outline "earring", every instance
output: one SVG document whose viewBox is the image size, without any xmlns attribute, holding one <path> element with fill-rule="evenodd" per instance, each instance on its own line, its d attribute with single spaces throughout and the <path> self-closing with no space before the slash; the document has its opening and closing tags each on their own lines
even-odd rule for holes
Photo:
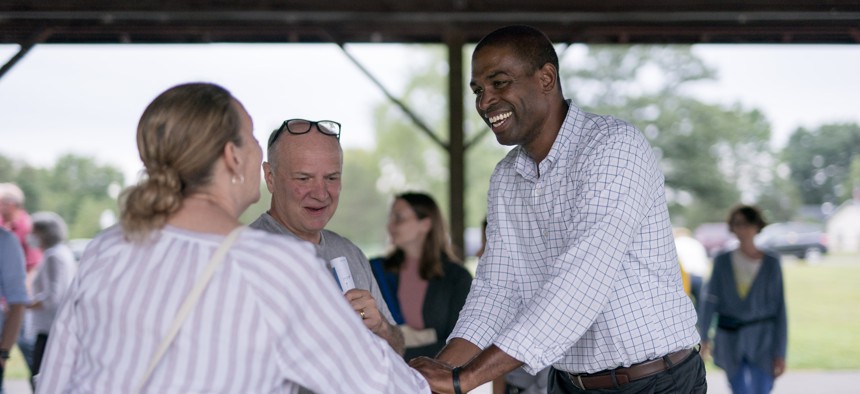
<svg viewBox="0 0 860 394">
<path fill-rule="evenodd" d="M 231 183 L 234 184 L 244 184 L 245 180 L 244 176 L 240 174 L 238 182 L 237 181 L 236 175 L 233 175 L 231 178 Z"/>
</svg>

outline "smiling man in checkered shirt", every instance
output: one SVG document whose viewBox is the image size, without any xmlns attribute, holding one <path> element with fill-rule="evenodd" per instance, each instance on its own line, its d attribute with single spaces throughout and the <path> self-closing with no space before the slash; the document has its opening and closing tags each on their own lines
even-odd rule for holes
<svg viewBox="0 0 860 394">
<path fill-rule="evenodd" d="M 476 108 L 502 145 L 517 145 L 497 166 L 492 177 L 489 194 L 488 245 L 455 330 L 437 359 L 419 358 L 410 363 L 427 377 L 434 392 L 459 394 L 521 366 L 532 374 L 552 364 L 548 385 L 550 393 L 613 392 L 702 393 L 706 391 L 705 369 L 695 346 L 699 343 L 694 307 L 684 293 L 666 204 L 662 172 L 646 138 L 631 125 L 618 119 L 583 112 L 563 96 L 558 73 L 558 58 L 550 41 L 542 32 L 526 26 L 510 26 L 491 33 L 478 44 L 473 54 L 471 87 L 476 96 Z"/>
</svg>

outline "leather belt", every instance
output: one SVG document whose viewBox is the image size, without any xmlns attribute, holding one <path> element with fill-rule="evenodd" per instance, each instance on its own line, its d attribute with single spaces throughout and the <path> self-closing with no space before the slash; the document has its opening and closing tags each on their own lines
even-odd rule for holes
<svg viewBox="0 0 860 394">
<path fill-rule="evenodd" d="M 668 354 L 660 358 L 643 362 L 626 367 L 589 374 L 578 374 L 568 373 L 568 377 L 575 386 L 582 390 L 615 388 L 624 385 L 633 381 L 645 378 L 666 371 L 682 362 L 693 353 L 693 349 L 685 349 Z"/>
</svg>

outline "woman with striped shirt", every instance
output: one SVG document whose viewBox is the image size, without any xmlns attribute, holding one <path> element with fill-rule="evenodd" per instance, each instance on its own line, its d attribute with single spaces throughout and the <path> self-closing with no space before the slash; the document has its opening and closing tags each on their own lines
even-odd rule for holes
<svg viewBox="0 0 860 394">
<path fill-rule="evenodd" d="M 346 393 L 430 392 L 425 381 L 384 342 L 365 329 L 316 258 L 311 245 L 239 226 L 239 215 L 259 198 L 261 148 L 253 135 L 251 119 L 241 104 L 225 90 L 217 85 L 197 83 L 176 86 L 159 95 L 145 110 L 138 126 L 137 141 L 147 178 L 125 192 L 121 200 L 121 224 L 104 231 L 92 241 L 83 254 L 78 273 L 54 322 L 37 384 L 38 393 L 128 393 L 138 391 L 156 393 L 272 393 L 295 392 L 299 384 L 320 393 Z M 221 261 L 171 340 L 169 331 L 183 304 L 210 261 Z M 225 236 L 239 234 L 220 260 L 212 258 Z M 157 352 L 164 339 L 164 353 Z"/>
</svg>

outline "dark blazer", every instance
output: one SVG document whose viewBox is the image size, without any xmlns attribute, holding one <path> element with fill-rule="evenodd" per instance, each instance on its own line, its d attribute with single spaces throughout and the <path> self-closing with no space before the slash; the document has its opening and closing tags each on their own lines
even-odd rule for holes
<svg viewBox="0 0 860 394">
<path fill-rule="evenodd" d="M 787 317 L 780 260 L 777 254 L 765 253 L 759 270 L 745 299 L 741 299 L 737 291 L 731 259 L 731 251 L 716 256 L 712 275 L 701 300 L 699 322 L 699 331 L 703 340 L 707 340 L 714 315 L 718 315 L 718 324 L 725 328 L 717 327 L 712 350 L 715 364 L 723 368 L 728 376 L 732 376 L 738 369 L 743 358 L 766 371 L 772 371 L 774 357 L 785 358 L 787 345 Z M 736 324 L 727 324 L 727 320 Z"/>
<path fill-rule="evenodd" d="M 443 267 L 444 276 L 429 281 L 422 309 L 422 316 L 426 328 L 432 328 L 436 330 L 437 342 L 419 347 L 407 348 L 404 357 L 407 361 L 420 356 L 434 357 L 445 345 L 449 336 L 454 328 L 471 286 L 472 276 L 462 265 L 445 260 Z M 402 316 L 397 295 L 399 280 L 398 273 L 382 270 L 384 258 L 375 258 L 370 261 L 374 274 L 389 308 L 398 324 L 403 324 Z"/>
</svg>

